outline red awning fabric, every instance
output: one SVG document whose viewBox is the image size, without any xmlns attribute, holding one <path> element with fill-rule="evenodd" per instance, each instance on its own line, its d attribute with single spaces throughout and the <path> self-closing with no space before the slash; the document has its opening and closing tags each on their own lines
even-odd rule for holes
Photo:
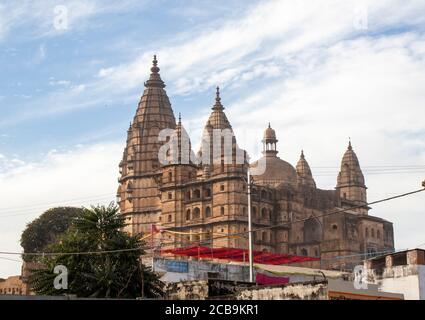
<svg viewBox="0 0 425 320">
<path fill-rule="evenodd" d="M 256 283 L 260 285 L 278 285 L 285 284 L 289 283 L 289 277 L 281 277 L 271 276 L 258 272 L 256 274 Z"/>
<path fill-rule="evenodd" d="M 171 249 L 165 249 L 161 251 L 161 254 L 169 254 L 183 256 L 194 257 L 200 259 L 221 259 L 241 262 L 250 260 L 248 250 L 233 248 L 212 248 L 200 246 L 189 246 L 191 247 L 186 247 Z M 276 265 L 290 264 L 293 263 L 309 261 L 318 261 L 319 258 L 281 254 L 276 254 L 257 251 L 253 251 L 253 255 L 254 263 Z"/>
</svg>

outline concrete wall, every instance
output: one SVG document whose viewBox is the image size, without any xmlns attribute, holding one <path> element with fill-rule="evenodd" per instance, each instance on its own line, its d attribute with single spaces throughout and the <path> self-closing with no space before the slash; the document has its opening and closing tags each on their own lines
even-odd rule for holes
<svg viewBox="0 0 425 320">
<path fill-rule="evenodd" d="M 240 291 L 234 296 L 238 300 L 328 300 L 328 290 L 326 282 L 311 282 L 309 283 L 295 283 L 284 286 L 272 287 L 264 287 L 248 288 Z"/>
<path fill-rule="evenodd" d="M 404 295 L 405 300 L 416 300 L 420 299 L 419 292 L 419 281 L 417 275 L 411 275 L 406 277 L 394 278 L 386 278 L 376 281 L 382 291 L 405 294 Z"/>
<path fill-rule="evenodd" d="M 425 265 L 404 265 L 402 266 L 397 266 L 389 268 L 385 268 L 382 275 L 376 274 L 373 269 L 369 271 L 369 275 L 371 282 L 377 283 L 382 291 L 404 294 L 404 298 L 407 300 L 425 300 Z"/>
<path fill-rule="evenodd" d="M 418 268 L 419 286 L 419 292 L 420 300 L 425 300 L 425 265 L 419 265 Z"/>
</svg>

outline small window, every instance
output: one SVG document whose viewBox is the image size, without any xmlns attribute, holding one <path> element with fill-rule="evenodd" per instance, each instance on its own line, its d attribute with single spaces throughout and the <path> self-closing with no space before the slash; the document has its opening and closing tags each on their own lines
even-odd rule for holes
<svg viewBox="0 0 425 320">
<path fill-rule="evenodd" d="M 333 230 L 337 230 L 338 228 L 339 227 L 335 224 L 333 224 L 332 227 Z"/>
<path fill-rule="evenodd" d="M 206 207 L 205 212 L 205 217 L 210 217 L 211 215 L 211 211 L 210 207 Z"/>
<path fill-rule="evenodd" d="M 168 194 L 168 199 L 171 200 L 172 198 L 172 194 L 170 191 Z"/>
<path fill-rule="evenodd" d="M 172 220 L 172 216 L 170 215 L 168 215 L 168 222 L 171 222 Z"/>
<path fill-rule="evenodd" d="M 225 208 L 223 207 L 221 207 L 220 210 L 221 215 L 225 215 Z"/>
<path fill-rule="evenodd" d="M 377 238 L 380 239 L 381 239 L 381 237 L 380 230 L 377 230 Z"/>
<path fill-rule="evenodd" d="M 220 191 L 224 191 L 225 188 L 224 185 L 220 185 Z"/>
<path fill-rule="evenodd" d="M 173 176 L 172 172 L 169 172 L 168 175 L 169 180 L 171 183 Z"/>
<path fill-rule="evenodd" d="M 189 208 L 186 212 L 186 220 L 190 220 L 191 212 Z"/>
<path fill-rule="evenodd" d="M 200 209 L 196 207 L 193 211 L 193 219 L 199 219 L 200 217 Z"/>
<path fill-rule="evenodd" d="M 205 197 L 211 197 L 211 189 L 207 188 L 205 191 Z"/>
<path fill-rule="evenodd" d="M 261 217 L 262 219 L 266 219 L 267 215 L 267 211 L 266 208 L 263 208 L 261 212 Z"/>
</svg>

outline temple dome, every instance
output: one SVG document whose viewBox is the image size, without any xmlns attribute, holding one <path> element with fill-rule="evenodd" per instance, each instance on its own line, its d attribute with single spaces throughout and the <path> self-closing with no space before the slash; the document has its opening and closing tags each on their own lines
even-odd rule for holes
<svg viewBox="0 0 425 320">
<path fill-rule="evenodd" d="M 264 156 L 259 160 L 251 164 L 250 167 L 254 169 L 265 164 L 265 170 L 263 174 L 257 175 L 253 174 L 253 178 L 255 182 L 259 184 L 266 185 L 275 186 L 283 184 L 297 184 L 297 174 L 295 168 L 289 163 L 277 157 Z M 255 174 L 255 169 L 251 171 Z"/>
<path fill-rule="evenodd" d="M 297 176 L 296 169 L 289 163 L 277 157 L 277 139 L 275 130 L 271 128 L 270 123 L 264 132 L 263 143 L 263 157 L 250 165 L 253 178 L 256 183 L 271 186 L 277 186 L 283 184 L 290 184 L 296 185 L 297 181 Z"/>
</svg>

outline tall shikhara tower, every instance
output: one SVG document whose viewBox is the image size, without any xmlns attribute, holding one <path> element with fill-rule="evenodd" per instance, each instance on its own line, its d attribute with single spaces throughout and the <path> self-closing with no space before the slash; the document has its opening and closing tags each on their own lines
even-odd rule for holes
<svg viewBox="0 0 425 320">
<path fill-rule="evenodd" d="M 120 183 L 117 194 L 121 213 L 126 216 L 127 230 L 132 234 L 148 231 L 152 223 L 156 223 L 161 210 L 161 205 L 158 190 L 158 171 L 160 167 L 158 156 L 159 149 L 164 142 L 160 142 L 158 138 L 161 129 L 176 129 L 176 122 L 170 102 L 165 90 L 165 85 L 160 76 L 155 55 L 149 80 L 145 82 L 145 89 L 141 98 L 133 121 L 128 129 L 126 145 L 120 165 Z"/>
</svg>

